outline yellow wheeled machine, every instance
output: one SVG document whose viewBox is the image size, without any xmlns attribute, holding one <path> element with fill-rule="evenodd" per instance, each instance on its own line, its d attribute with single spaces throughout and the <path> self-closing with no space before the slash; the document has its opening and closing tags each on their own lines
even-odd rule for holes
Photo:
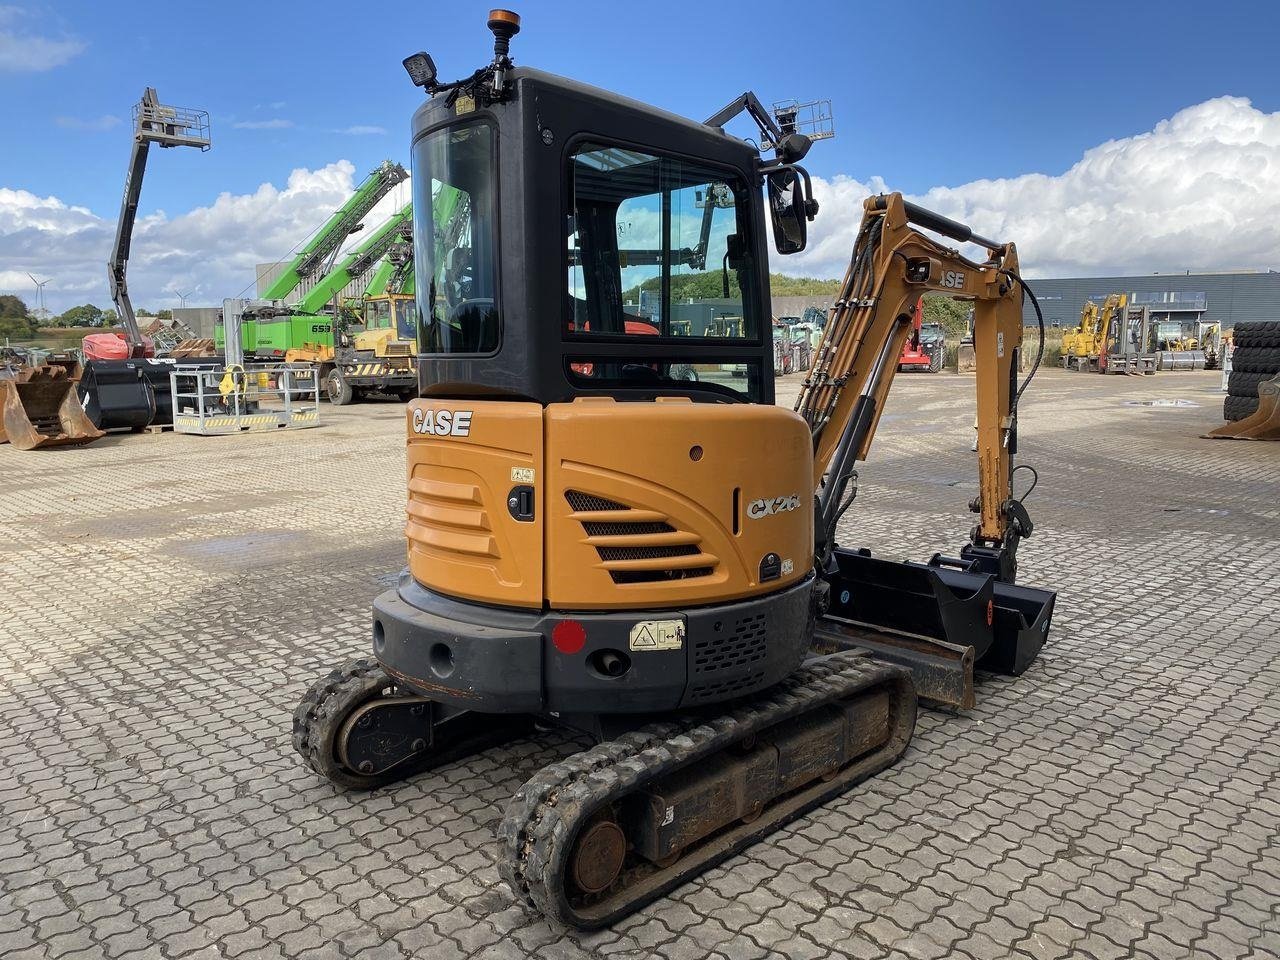
<svg viewBox="0 0 1280 960">
<path fill-rule="evenodd" d="M 372 788 L 461 756 L 542 721 L 589 733 L 599 745 L 539 771 L 512 799 L 500 824 L 501 872 L 518 898 L 554 919 L 581 928 L 608 924 L 893 763 L 910 742 L 918 696 L 961 706 L 972 703 L 974 668 L 1017 675 L 1032 663 L 1047 635 L 1055 595 L 1014 583 L 1017 545 L 1033 526 L 1013 487 L 1024 293 L 1015 249 L 890 195 L 869 198 L 843 288 L 794 412 L 774 406 L 766 218 L 780 254 L 800 251 L 817 208 L 800 165 L 811 140 L 748 93 L 702 124 L 562 78 L 511 65 L 508 48 L 519 18 L 494 10 L 495 59 L 460 83 L 441 83 L 427 54 L 407 58 L 408 72 L 431 96 L 413 118 L 415 238 L 454 237 L 450 245 L 416 245 L 420 396 L 406 408 L 408 569 L 372 606 L 372 659 L 351 661 L 311 687 L 294 715 L 294 744 L 313 769 L 345 787 Z M 835 544 L 840 518 L 855 532 L 852 499 L 919 297 L 932 291 L 974 302 L 979 422 L 977 524 L 957 556 L 903 564 Z M 757 123 L 769 154 L 722 129 L 744 111 Z M 466 223 L 435 223 L 432 196 L 447 187 L 466 197 L 450 213 Z M 984 262 L 969 261 L 918 227 L 987 249 Z"/>
</svg>

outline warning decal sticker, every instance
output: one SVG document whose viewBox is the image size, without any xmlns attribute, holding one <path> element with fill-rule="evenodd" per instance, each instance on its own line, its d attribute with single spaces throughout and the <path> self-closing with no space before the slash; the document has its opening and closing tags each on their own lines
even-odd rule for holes
<svg viewBox="0 0 1280 960">
<path fill-rule="evenodd" d="M 629 638 L 629 647 L 632 652 L 669 650 L 677 650 L 682 648 L 685 635 L 685 623 L 682 619 L 641 621 L 632 627 Z"/>
</svg>

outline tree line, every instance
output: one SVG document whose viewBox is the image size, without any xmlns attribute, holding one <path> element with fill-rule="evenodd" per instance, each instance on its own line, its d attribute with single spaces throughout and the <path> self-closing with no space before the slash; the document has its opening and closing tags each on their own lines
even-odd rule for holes
<svg viewBox="0 0 1280 960">
<path fill-rule="evenodd" d="M 30 310 L 25 301 L 17 295 L 0 295 L 0 338 L 24 339 L 36 336 L 41 328 L 110 328 L 118 322 L 118 315 L 114 310 L 101 308 L 90 303 L 72 307 L 58 315 L 38 316 Z M 137 311 L 139 318 L 172 319 L 171 310 L 162 310 L 155 312 L 143 308 Z"/>
</svg>

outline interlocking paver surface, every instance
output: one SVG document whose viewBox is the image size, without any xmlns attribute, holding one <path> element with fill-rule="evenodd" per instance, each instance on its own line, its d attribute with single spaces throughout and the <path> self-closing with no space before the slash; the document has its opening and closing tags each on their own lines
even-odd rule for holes
<svg viewBox="0 0 1280 960">
<path fill-rule="evenodd" d="M 365 653 L 369 601 L 403 562 L 401 408 L 388 404 L 325 410 L 326 426 L 301 433 L 225 438 L 123 435 L 81 449 L 24 453 L 0 446 L 0 792 L 0 957 L 248 957 L 611 958 L 1038 957 L 1273 958 L 1280 954 L 1280 445 L 1197 440 L 1219 418 L 1218 374 L 1163 374 L 1144 380 L 1045 372 L 1025 397 L 1020 456 L 1042 475 L 1028 504 L 1039 526 L 1020 554 L 1022 580 L 1060 590 L 1051 643 L 1024 677 L 987 679 L 970 714 L 923 712 L 912 748 L 897 766 L 617 926 L 595 934 L 570 933 L 527 915 L 498 883 L 492 830 L 506 798 L 541 765 L 583 745 L 564 735 L 525 740 L 374 794 L 342 794 L 301 767 L 289 744 L 290 713 L 305 686 L 334 663 Z M 971 377 L 900 376 L 841 540 L 916 559 L 959 547 L 972 520 L 963 507 L 973 492 Z M 1126 406 L 1141 399 L 1192 399 L 1196 407 Z"/>
</svg>

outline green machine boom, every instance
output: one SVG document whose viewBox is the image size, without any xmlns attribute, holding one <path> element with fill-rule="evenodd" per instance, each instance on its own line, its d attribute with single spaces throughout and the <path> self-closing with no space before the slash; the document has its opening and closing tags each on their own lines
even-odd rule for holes
<svg viewBox="0 0 1280 960">
<path fill-rule="evenodd" d="M 404 207 L 390 218 L 325 276 L 297 302 L 292 315 L 263 318 L 256 323 L 256 352 L 258 356 L 284 357 L 291 349 L 302 349 L 305 345 L 333 348 L 332 315 L 321 313 L 339 292 L 381 260 L 411 227 L 412 204 Z"/>
<path fill-rule="evenodd" d="M 334 260 L 348 236 L 361 228 L 364 219 L 372 209 L 393 187 L 407 179 L 407 173 L 400 164 L 385 160 L 371 171 L 352 196 L 335 211 L 318 231 L 304 244 L 284 270 L 263 293 L 262 300 L 284 301 L 304 281 L 322 271 L 326 274 L 332 272 Z M 246 316 L 242 326 L 242 343 L 246 356 L 279 356 L 295 344 L 291 342 L 292 332 L 290 325 L 276 325 L 269 340 L 262 342 L 255 320 Z M 215 330 L 215 345 L 220 351 L 224 344 L 223 330 L 220 324 Z M 299 325 L 298 333 L 306 333 L 305 340 L 313 341 L 317 333 L 310 329 L 313 324 L 305 324 L 305 331 Z"/>
<path fill-rule="evenodd" d="M 347 237 L 360 228 L 364 218 L 387 192 L 408 177 L 402 165 L 387 160 L 374 169 L 346 203 L 336 211 L 321 229 L 306 243 L 286 269 L 262 295 L 262 299 L 285 299 L 303 280 L 312 276 L 321 268 L 330 269 L 340 247 Z"/>
</svg>

